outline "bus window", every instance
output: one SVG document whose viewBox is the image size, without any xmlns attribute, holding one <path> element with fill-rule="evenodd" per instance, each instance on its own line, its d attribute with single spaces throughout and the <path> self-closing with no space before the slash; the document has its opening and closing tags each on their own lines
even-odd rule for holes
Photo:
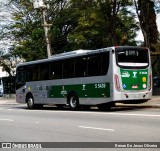
<svg viewBox="0 0 160 151">
<path fill-rule="evenodd" d="M 63 78 L 73 78 L 74 76 L 74 59 L 68 59 L 64 61 L 63 64 Z"/>
<path fill-rule="evenodd" d="M 76 58 L 75 61 L 75 77 L 83 77 L 87 76 L 87 57 L 83 57 L 81 58 Z"/>
<path fill-rule="evenodd" d="M 48 67 L 48 63 L 44 63 L 42 64 L 38 64 L 38 81 L 44 80 L 48 80 L 48 72 L 49 74 Z"/>
<path fill-rule="evenodd" d="M 24 84 L 26 81 L 26 72 L 25 67 L 20 67 L 18 68 L 17 69 L 16 78 L 16 82 L 20 84 Z"/>
<path fill-rule="evenodd" d="M 105 52 L 107 53 L 102 54 L 102 58 L 101 63 L 102 61 L 101 66 L 101 73 L 102 75 L 106 75 L 108 73 L 109 63 L 110 62 L 109 57 L 109 52 Z"/>
<path fill-rule="evenodd" d="M 26 79 L 26 71 L 25 67 L 19 67 L 17 68 L 16 79 L 16 89 L 20 88 L 21 86 L 25 85 Z"/>
<path fill-rule="evenodd" d="M 17 79 L 17 83 L 22 84 L 26 83 L 25 82 L 25 77 L 26 79 L 25 75 L 25 71 L 18 71 L 17 73 L 17 77 L 16 81 Z"/>
<path fill-rule="evenodd" d="M 88 76 L 96 76 L 101 75 L 101 55 L 92 55 L 94 56 L 89 56 L 88 59 Z"/>
<path fill-rule="evenodd" d="M 49 78 L 52 79 L 62 79 L 62 62 L 51 62 L 50 65 L 50 71 Z"/>
<path fill-rule="evenodd" d="M 148 66 L 149 64 L 148 54 L 148 50 L 146 49 L 141 48 L 137 49 L 130 49 L 124 48 L 126 49 L 117 49 L 116 54 L 117 52 L 117 64 L 122 67 L 140 67 L 138 68 L 144 67 L 144 68 Z"/>
<path fill-rule="evenodd" d="M 38 79 L 37 66 L 35 65 L 30 65 L 27 70 L 27 81 L 37 81 Z"/>
</svg>

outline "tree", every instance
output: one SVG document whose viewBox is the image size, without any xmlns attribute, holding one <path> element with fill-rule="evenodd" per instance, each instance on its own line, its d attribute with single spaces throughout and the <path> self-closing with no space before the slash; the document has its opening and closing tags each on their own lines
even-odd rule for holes
<svg viewBox="0 0 160 151">
<path fill-rule="evenodd" d="M 71 40 L 76 42 L 78 47 L 84 48 L 88 48 L 92 49 L 110 46 L 115 45 L 135 45 L 136 43 L 134 39 L 136 36 L 136 32 L 138 28 L 134 19 L 134 16 L 132 12 L 128 10 L 128 5 L 129 7 L 132 3 L 126 0 L 95 0 L 89 1 L 87 0 L 83 1 L 83 3 L 78 0 L 74 0 L 72 5 L 77 9 L 75 9 L 80 15 L 78 22 L 78 25 L 73 32 L 71 32 L 69 36 Z M 90 6 L 89 8 L 87 7 Z"/>
<path fill-rule="evenodd" d="M 104 40 L 103 35 L 104 32 L 100 32 L 101 28 L 103 31 L 103 26 L 101 26 L 102 22 L 103 22 L 99 16 L 98 14 L 99 12 L 96 1 L 92 0 L 82 0 L 84 1 L 76 0 L 72 0 L 71 3 L 71 7 L 74 11 L 74 14 L 76 14 L 78 18 L 77 19 L 77 25 L 69 34 L 68 38 L 70 42 L 71 43 L 72 43 L 74 49 L 92 49 L 99 48 L 104 46 L 103 44 Z"/>
<path fill-rule="evenodd" d="M 69 33 L 71 33 L 76 27 L 77 26 L 78 14 L 77 15 L 74 11 L 74 8 L 71 6 L 70 1 L 66 0 L 55 0 L 57 1 L 52 1 L 52 3 L 50 3 L 49 15 L 50 20 L 48 21 L 52 23 L 52 25 L 50 30 L 50 34 L 51 44 L 52 48 L 56 51 L 56 53 L 64 52 L 65 51 L 69 51 L 73 50 L 73 46 L 71 42 L 69 41 L 68 37 Z"/>
<path fill-rule="evenodd" d="M 128 0 L 69 0 L 53 0 L 49 2 L 51 7 L 48 9 L 46 18 L 48 23 L 52 24 L 49 32 L 50 36 L 51 45 L 53 49 L 56 53 L 78 49 L 94 49 L 116 45 L 136 45 L 135 36 L 136 38 L 136 31 L 138 28 L 132 12 L 128 8 L 132 3 Z M 27 61 L 35 60 L 45 58 L 47 57 L 46 44 L 44 35 L 44 31 L 41 20 L 41 10 L 34 10 L 32 5 L 29 1 L 23 0 L 10 0 L 10 8 L 12 8 L 12 12 L 13 18 L 15 22 L 11 25 L 7 27 L 10 31 L 5 35 L 9 35 L 10 38 L 14 40 L 14 45 L 10 48 L 12 55 L 17 56 L 26 60 Z"/>
<path fill-rule="evenodd" d="M 35 60 L 44 58 L 47 56 L 46 51 L 44 33 L 43 27 L 41 24 L 41 20 L 38 14 L 39 13 L 34 10 L 33 9 L 32 4 L 25 0 L 11 0 L 10 5 L 11 8 L 12 6 L 12 12 L 13 18 L 15 22 L 14 23 L 10 28 L 11 33 L 10 33 L 14 38 L 15 42 L 12 48 L 12 55 L 16 55 L 20 57 L 25 59 L 27 61 Z"/>
<path fill-rule="evenodd" d="M 0 66 L 2 66 L 4 71 L 6 71 L 7 72 L 9 76 L 14 76 L 15 74 L 15 69 L 17 62 L 17 58 L 15 58 L 12 56 L 8 54 L 4 55 L 5 54 L 1 55 L 0 56 Z"/>
<path fill-rule="evenodd" d="M 153 45 L 153 46 L 157 51 L 156 52 L 152 52 L 152 58 L 151 56 L 152 62 L 152 68 L 153 76 L 160 76 L 160 69 L 159 71 L 160 67 L 160 32 L 159 35 L 158 39 L 157 44 Z"/>
<path fill-rule="evenodd" d="M 157 43 L 158 37 L 158 31 L 156 21 L 156 17 L 155 8 L 154 10 L 155 5 L 153 0 L 137 0 L 139 1 L 134 0 L 135 5 L 136 9 L 136 11 L 140 24 L 141 29 L 144 37 L 144 46 L 146 46 L 152 50 L 155 51 L 155 48 L 153 46 Z"/>
<path fill-rule="evenodd" d="M 4 71 L 5 70 L 8 74 L 9 76 L 13 76 L 15 75 L 15 71 L 16 61 L 17 61 L 14 57 L 13 58 L 9 52 L 9 49 L 12 45 L 11 37 L 8 35 L 6 34 L 10 32 L 6 27 L 12 24 L 11 14 L 10 14 L 8 6 L 7 8 L 8 1 L 2 2 L 0 2 L 0 26 L 1 24 L 0 29 L 0 66 L 2 66 Z"/>
<path fill-rule="evenodd" d="M 29 1 L 21 0 L 11 0 L 12 11 L 13 11 L 12 15 L 15 22 L 12 26 L 9 27 L 11 32 L 10 33 L 15 40 L 15 44 L 12 48 L 12 53 L 13 55 L 17 55 L 23 58 L 27 61 L 42 59 L 47 57 L 46 44 L 45 38 L 44 35 L 44 30 L 42 24 L 42 12 L 39 10 L 34 10 L 32 5 Z M 76 22 L 76 18 L 72 14 L 72 10 L 69 8 L 67 0 L 57 0 L 55 1 L 50 1 L 50 9 L 48 10 L 46 18 L 48 23 L 52 23 L 52 25 L 49 32 L 50 32 L 50 37 L 51 45 L 53 49 L 56 53 L 58 53 L 70 48 L 70 45 L 67 38 L 68 34 L 72 29 L 74 26 Z"/>
</svg>

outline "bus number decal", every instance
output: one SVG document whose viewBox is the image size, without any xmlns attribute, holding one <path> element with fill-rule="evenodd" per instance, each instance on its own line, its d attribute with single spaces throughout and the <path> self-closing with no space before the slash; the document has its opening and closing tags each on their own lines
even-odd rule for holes
<svg viewBox="0 0 160 151">
<path fill-rule="evenodd" d="M 95 84 L 95 89 L 105 89 L 106 88 L 106 84 L 104 83 L 97 83 L 99 84 Z"/>
</svg>

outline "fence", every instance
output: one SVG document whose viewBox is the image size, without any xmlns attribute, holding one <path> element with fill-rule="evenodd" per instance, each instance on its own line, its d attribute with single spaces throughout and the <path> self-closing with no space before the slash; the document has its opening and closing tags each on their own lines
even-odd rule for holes
<svg viewBox="0 0 160 151">
<path fill-rule="evenodd" d="M 12 76 L 8 77 L 2 77 L 3 87 L 3 93 L 6 94 L 15 94 L 15 76 L 10 77 Z"/>
</svg>

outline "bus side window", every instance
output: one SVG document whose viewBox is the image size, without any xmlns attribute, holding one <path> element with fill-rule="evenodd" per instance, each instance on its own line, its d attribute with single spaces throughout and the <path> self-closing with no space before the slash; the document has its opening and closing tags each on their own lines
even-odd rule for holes
<svg viewBox="0 0 160 151">
<path fill-rule="evenodd" d="M 73 78 L 74 76 L 74 59 L 68 59 L 64 61 L 63 64 L 63 78 Z"/>
<path fill-rule="evenodd" d="M 50 64 L 50 68 L 49 79 L 62 79 L 62 62 L 51 62 Z"/>
<path fill-rule="evenodd" d="M 38 77 L 37 69 L 36 65 L 30 65 L 27 70 L 27 81 L 37 81 Z"/>
<path fill-rule="evenodd" d="M 98 54 L 91 56 L 88 57 L 88 76 L 97 76 L 101 75 L 101 55 L 96 55 Z"/>
<path fill-rule="evenodd" d="M 75 61 L 75 77 L 86 77 L 88 75 L 87 72 L 87 57 L 84 57 L 80 58 L 76 58 Z"/>
<path fill-rule="evenodd" d="M 106 75 L 108 72 L 109 65 L 110 59 L 109 61 L 110 56 L 109 58 L 109 52 L 107 52 L 103 54 L 102 57 L 102 61 L 101 66 L 102 64 L 101 69 L 102 75 Z"/>
<path fill-rule="evenodd" d="M 26 81 L 26 72 L 25 67 L 21 66 L 23 67 L 18 67 L 17 69 L 16 78 L 16 82 L 19 84 L 24 84 Z"/>
<path fill-rule="evenodd" d="M 39 82 L 41 80 L 48 80 L 48 64 L 46 63 L 42 63 L 44 64 L 39 64 L 38 67 L 38 78 Z"/>
<path fill-rule="evenodd" d="M 26 71 L 18 71 L 17 74 L 16 82 L 20 84 L 24 84 L 25 82 L 25 77 L 26 79 L 25 72 Z"/>
</svg>

